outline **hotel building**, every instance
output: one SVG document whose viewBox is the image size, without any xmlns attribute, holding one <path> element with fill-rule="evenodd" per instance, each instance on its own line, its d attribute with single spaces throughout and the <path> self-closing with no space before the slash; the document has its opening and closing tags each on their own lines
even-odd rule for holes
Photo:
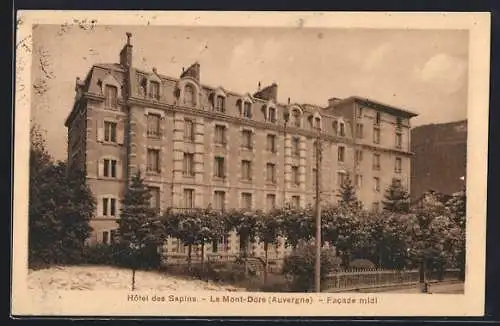
<svg viewBox="0 0 500 326">
<path fill-rule="evenodd" d="M 152 193 L 151 204 L 160 210 L 168 208 L 205 208 L 209 205 L 216 209 L 242 208 L 267 209 L 287 203 L 299 206 L 315 203 L 316 153 L 314 147 L 319 138 L 321 146 L 321 199 L 323 203 L 336 202 L 338 191 L 346 175 L 350 175 L 365 208 L 378 210 L 385 189 L 395 178 L 410 189 L 410 119 L 416 115 L 406 110 L 355 96 L 343 99 L 331 98 L 323 106 L 278 100 L 278 84 L 258 88 L 253 92 L 239 94 L 222 87 L 211 87 L 202 83 L 200 66 L 197 62 L 183 70 L 178 78 L 166 77 L 156 70 L 146 71 L 134 68 L 132 64 L 133 50 L 131 34 L 127 33 L 127 41 L 119 55 L 119 63 L 93 64 L 84 80 L 76 78 L 76 96 L 74 105 L 65 123 L 68 131 L 68 164 L 70 168 L 81 168 L 86 171 L 88 183 L 97 201 L 96 215 L 90 223 L 94 229 L 89 243 L 109 242 L 120 213 L 120 206 L 129 178 L 140 169 Z M 206 250 L 238 252 L 239 242 L 234 234 L 220 244 Z M 186 249 L 174 239 L 170 239 L 166 249 L 171 252 L 182 252 Z M 283 254 L 283 248 L 276 248 L 276 255 Z M 260 247 L 256 244 L 253 249 L 258 252 Z"/>
</svg>

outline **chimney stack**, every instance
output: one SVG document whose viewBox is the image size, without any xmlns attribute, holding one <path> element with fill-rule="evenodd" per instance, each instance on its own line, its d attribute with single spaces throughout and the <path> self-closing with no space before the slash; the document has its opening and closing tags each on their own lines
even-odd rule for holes
<svg viewBox="0 0 500 326">
<path fill-rule="evenodd" d="M 126 33 L 127 38 L 127 42 L 122 49 L 120 53 L 120 64 L 126 68 L 130 68 L 132 65 L 132 47 L 131 40 L 132 34 L 129 32 Z"/>
</svg>

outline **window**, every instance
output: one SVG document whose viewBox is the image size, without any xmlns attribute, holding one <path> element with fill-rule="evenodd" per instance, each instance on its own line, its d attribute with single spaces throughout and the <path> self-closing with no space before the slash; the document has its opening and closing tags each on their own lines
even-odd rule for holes
<svg viewBox="0 0 500 326">
<path fill-rule="evenodd" d="M 148 149 L 147 152 L 147 171 L 154 172 L 160 172 L 159 155 L 159 150 L 155 149 Z"/>
<path fill-rule="evenodd" d="M 222 125 L 216 125 L 215 128 L 215 135 L 214 140 L 216 144 L 221 145 L 225 145 L 226 141 L 226 127 Z"/>
<path fill-rule="evenodd" d="M 357 174 L 355 177 L 355 184 L 358 189 L 361 189 L 362 187 L 363 180 L 363 176 L 361 174 Z"/>
<path fill-rule="evenodd" d="M 103 231 L 102 236 L 102 243 L 104 244 L 108 244 L 109 240 L 109 232 L 107 231 Z"/>
<path fill-rule="evenodd" d="M 250 193 L 243 193 L 241 194 L 242 208 L 247 209 L 251 209 L 252 207 L 252 194 Z"/>
<path fill-rule="evenodd" d="M 313 153 L 313 158 L 316 159 L 318 152 L 318 145 L 317 141 L 314 141 L 313 144 L 312 155 Z"/>
<path fill-rule="evenodd" d="M 215 107 L 215 111 L 217 112 L 221 112 L 221 113 L 225 112 L 225 98 L 222 96 L 218 95 L 217 97 L 216 95 Z"/>
<path fill-rule="evenodd" d="M 109 216 L 113 217 L 116 216 L 116 199 L 114 198 L 103 198 L 102 201 L 102 210 L 103 208 L 102 215 L 105 216 Z"/>
<path fill-rule="evenodd" d="M 215 157 L 214 164 L 214 177 L 219 178 L 224 178 L 225 176 L 225 162 L 223 157 Z"/>
<path fill-rule="evenodd" d="M 296 137 L 295 136 L 292 140 L 292 155 L 295 156 L 299 156 L 300 154 L 300 139 Z"/>
<path fill-rule="evenodd" d="M 345 182 L 347 177 L 345 172 L 338 172 L 337 175 L 337 184 L 340 188 Z"/>
<path fill-rule="evenodd" d="M 194 206 L 194 190 L 192 189 L 184 189 L 184 208 L 193 208 Z"/>
<path fill-rule="evenodd" d="M 373 143 L 378 144 L 380 143 L 380 129 L 378 127 L 374 127 L 373 132 Z"/>
<path fill-rule="evenodd" d="M 401 148 L 402 146 L 402 134 L 399 132 L 398 131 L 395 135 L 395 144 L 396 148 Z"/>
<path fill-rule="evenodd" d="M 363 138 L 363 124 L 359 123 L 357 123 L 356 126 L 356 137 L 359 138 Z"/>
<path fill-rule="evenodd" d="M 252 117 L 252 112 L 251 108 L 252 106 L 251 102 L 244 102 L 243 105 L 243 117 L 246 118 L 251 119 Z"/>
<path fill-rule="evenodd" d="M 380 203 L 378 202 L 373 202 L 372 205 L 372 211 L 375 212 L 379 212 L 380 210 Z"/>
<path fill-rule="evenodd" d="M 318 169 L 314 168 L 312 170 L 312 186 L 315 187 L 316 187 L 317 183 L 317 179 L 318 175 L 317 170 Z"/>
<path fill-rule="evenodd" d="M 159 214 L 160 210 L 160 188 L 158 187 L 149 187 L 149 191 L 151 195 L 150 202 L 150 206 L 155 209 Z"/>
<path fill-rule="evenodd" d="M 338 121 L 334 121 L 332 124 L 332 127 L 334 135 L 336 135 L 337 136 L 339 131 L 338 128 Z"/>
<path fill-rule="evenodd" d="M 271 163 L 267 163 L 266 168 L 266 181 L 271 183 L 275 183 L 276 181 L 275 165 Z"/>
<path fill-rule="evenodd" d="M 190 153 L 184 153 L 183 162 L 183 175 L 186 176 L 194 176 L 194 154 Z"/>
<path fill-rule="evenodd" d="M 292 207 L 297 208 L 301 207 L 300 206 L 300 196 L 293 196 L 291 197 Z"/>
<path fill-rule="evenodd" d="M 355 155 L 355 164 L 358 165 L 362 162 L 363 156 L 363 151 L 361 150 L 356 150 Z"/>
<path fill-rule="evenodd" d="M 111 142 L 116 143 L 117 141 L 117 136 L 116 138 L 117 133 L 116 128 L 117 130 L 117 125 L 115 122 L 111 122 L 105 121 L 104 124 L 104 132 L 105 132 L 104 136 L 104 140 L 107 142 Z"/>
<path fill-rule="evenodd" d="M 276 147 L 276 136 L 274 135 L 269 134 L 268 136 L 267 134 L 267 151 L 274 153 L 277 151 Z"/>
<path fill-rule="evenodd" d="M 105 88 L 105 107 L 108 108 L 116 108 L 117 106 L 117 87 L 110 85 L 106 85 Z"/>
<path fill-rule="evenodd" d="M 214 194 L 214 209 L 219 210 L 224 210 L 225 206 L 225 192 L 223 191 L 215 191 Z"/>
<path fill-rule="evenodd" d="M 395 159 L 395 173 L 401 173 L 402 169 L 402 159 L 398 157 L 396 158 Z"/>
<path fill-rule="evenodd" d="M 380 125 L 381 118 L 381 114 L 380 112 L 376 112 L 375 125 L 378 125 L 376 126 Z"/>
<path fill-rule="evenodd" d="M 241 167 L 242 169 L 241 174 L 241 178 L 244 180 L 251 180 L 251 162 L 247 160 L 243 160 L 241 163 Z"/>
<path fill-rule="evenodd" d="M 338 149 L 338 162 L 344 162 L 345 160 L 345 147 L 341 146 L 339 146 Z"/>
<path fill-rule="evenodd" d="M 275 208 L 276 206 L 276 195 L 274 194 L 267 194 L 266 197 L 266 206 L 267 210 L 271 210 Z"/>
<path fill-rule="evenodd" d="M 392 183 L 397 187 L 401 187 L 402 185 L 401 180 L 398 178 L 393 178 Z"/>
<path fill-rule="evenodd" d="M 158 100 L 160 96 L 159 97 L 160 90 L 160 86 L 159 82 L 153 81 L 151 81 L 149 85 L 150 89 L 150 90 L 149 94 L 151 98 L 156 99 Z"/>
<path fill-rule="evenodd" d="M 298 110 L 294 110 L 292 115 L 293 119 L 293 126 L 299 128 L 301 124 L 301 116 L 299 111 Z"/>
<path fill-rule="evenodd" d="M 184 93 L 184 103 L 189 106 L 195 106 L 196 104 L 196 95 L 195 97 L 196 92 L 194 86 L 193 86 L 189 84 L 185 86 Z"/>
<path fill-rule="evenodd" d="M 272 123 L 275 123 L 276 121 L 276 109 L 272 107 L 269 107 L 268 110 L 268 116 L 267 120 Z"/>
<path fill-rule="evenodd" d="M 299 167 L 297 166 L 292 166 L 292 181 L 295 185 L 299 185 L 300 184 L 299 175 Z"/>
<path fill-rule="evenodd" d="M 339 136 L 344 137 L 345 137 L 345 125 L 342 121 L 339 125 Z"/>
<path fill-rule="evenodd" d="M 116 178 L 117 176 L 117 161 L 112 159 L 104 159 L 104 166 L 103 173 L 104 177 L 109 177 Z"/>
<path fill-rule="evenodd" d="M 380 179 L 379 177 L 375 177 L 373 178 L 374 182 L 374 189 L 376 192 L 380 192 Z"/>
<path fill-rule="evenodd" d="M 227 252 L 229 248 L 229 243 L 230 235 L 228 234 L 226 234 L 217 240 L 214 240 L 212 243 L 212 252 L 216 253 L 217 252 Z"/>
<path fill-rule="evenodd" d="M 160 115 L 152 114 L 148 114 L 147 119 L 147 135 L 151 137 L 156 137 L 160 136 L 160 122 L 161 118 Z"/>
<path fill-rule="evenodd" d="M 315 123 L 314 127 L 318 129 L 321 129 L 321 119 L 318 117 L 317 117 L 314 119 Z"/>
<path fill-rule="evenodd" d="M 184 128 L 184 136 L 185 140 L 190 141 L 194 141 L 194 134 L 193 121 L 189 119 L 185 119 Z"/>
<path fill-rule="evenodd" d="M 252 131 L 248 130 L 243 130 L 242 133 L 242 147 L 246 148 L 247 149 L 251 149 L 252 147 Z"/>
<path fill-rule="evenodd" d="M 357 116 L 358 118 L 362 118 L 363 112 L 363 108 L 361 107 L 357 107 Z"/>
<path fill-rule="evenodd" d="M 380 154 L 373 154 L 373 169 L 376 170 L 380 170 Z"/>
<path fill-rule="evenodd" d="M 399 131 L 402 127 L 402 119 L 399 117 L 397 117 L 396 120 L 396 127 Z"/>
</svg>

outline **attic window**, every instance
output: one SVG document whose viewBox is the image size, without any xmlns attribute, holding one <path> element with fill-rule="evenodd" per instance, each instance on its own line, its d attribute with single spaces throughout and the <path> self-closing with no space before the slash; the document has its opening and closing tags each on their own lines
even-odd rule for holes
<svg viewBox="0 0 500 326">
<path fill-rule="evenodd" d="M 316 117 L 315 120 L 315 128 L 320 129 L 321 129 L 321 119 L 318 117 Z"/>
<path fill-rule="evenodd" d="M 216 112 L 221 112 L 221 113 L 225 112 L 225 99 L 223 96 L 219 95 L 217 96 L 216 97 L 215 106 L 214 108 Z"/>
<path fill-rule="evenodd" d="M 298 128 L 299 128 L 301 123 L 300 118 L 300 111 L 295 109 L 292 114 L 293 120 L 293 125 Z"/>
<path fill-rule="evenodd" d="M 243 117 L 248 118 L 250 119 L 252 116 L 251 107 L 251 103 L 246 101 L 245 101 L 243 105 Z"/>
<path fill-rule="evenodd" d="M 184 103 L 189 106 L 193 106 L 196 105 L 195 90 L 195 88 L 191 85 L 189 84 L 185 86 L 184 93 Z"/>
<path fill-rule="evenodd" d="M 276 121 L 276 109 L 273 107 L 269 107 L 268 110 L 268 118 L 267 120 L 272 123 L 275 123 Z"/>
<path fill-rule="evenodd" d="M 108 108 L 116 108 L 117 106 L 117 86 L 107 85 L 105 87 L 105 106 Z"/>
<path fill-rule="evenodd" d="M 151 98 L 159 100 L 159 95 L 160 85 L 157 81 L 151 81 L 149 87 L 150 85 L 149 95 Z"/>
</svg>

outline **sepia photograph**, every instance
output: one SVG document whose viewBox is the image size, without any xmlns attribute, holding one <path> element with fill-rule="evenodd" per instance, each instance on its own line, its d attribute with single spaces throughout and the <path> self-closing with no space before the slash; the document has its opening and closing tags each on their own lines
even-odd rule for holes
<svg viewBox="0 0 500 326">
<path fill-rule="evenodd" d="M 15 174 L 13 246 L 13 314 L 26 315 L 290 315 L 481 315 L 484 311 L 485 220 L 489 66 L 489 14 L 343 13 L 171 12 L 25 12 L 18 12 L 16 45 Z"/>
</svg>

